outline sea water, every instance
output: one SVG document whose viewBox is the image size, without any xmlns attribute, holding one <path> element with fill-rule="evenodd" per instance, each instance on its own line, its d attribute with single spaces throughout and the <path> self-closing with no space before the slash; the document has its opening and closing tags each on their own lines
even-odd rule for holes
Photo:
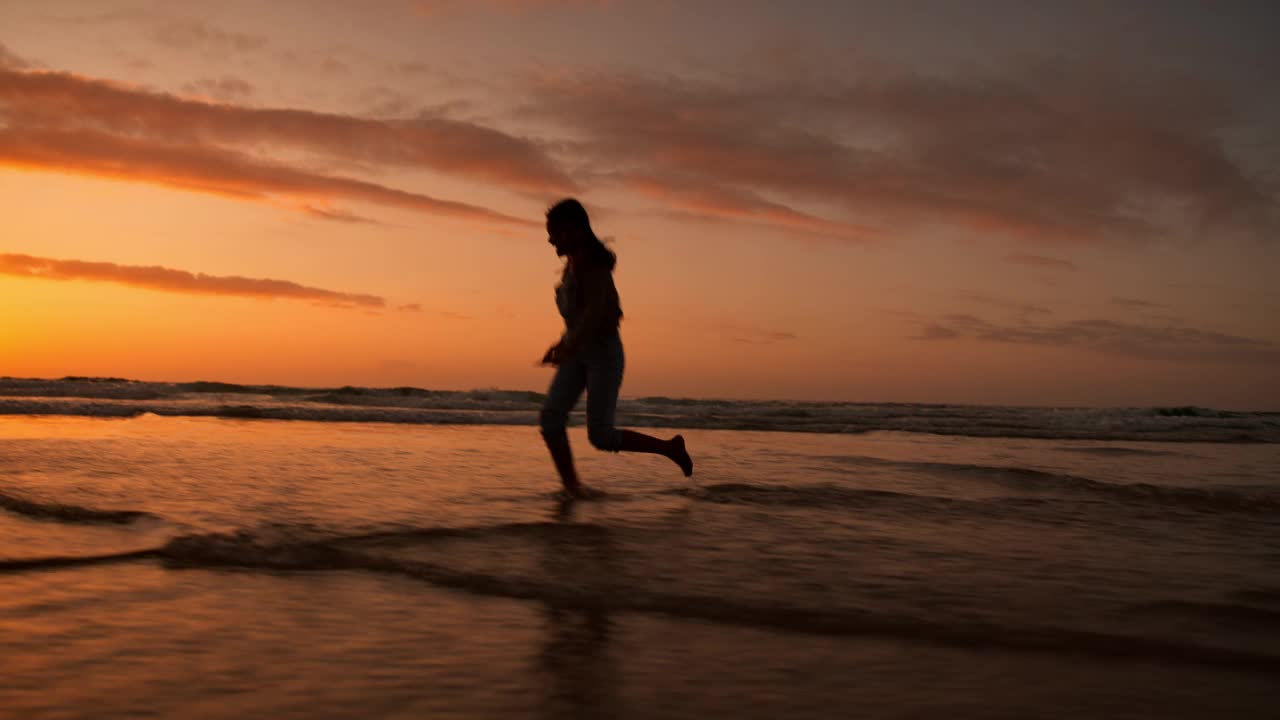
<svg viewBox="0 0 1280 720">
<path fill-rule="evenodd" d="M 619 420 L 685 436 L 697 467 L 691 480 L 661 456 L 597 453 L 577 426 L 570 433 L 584 480 L 604 494 L 594 501 L 564 502 L 533 421 L 538 397 L 524 393 L 282 389 L 111 382 L 0 381 L 0 521 L 0 717 L 744 717 L 1275 717 L 1280 694 L 1280 452 L 1275 415 L 1186 408 L 1101 410 L 690 401 L 661 398 L 627 400 Z"/>
</svg>

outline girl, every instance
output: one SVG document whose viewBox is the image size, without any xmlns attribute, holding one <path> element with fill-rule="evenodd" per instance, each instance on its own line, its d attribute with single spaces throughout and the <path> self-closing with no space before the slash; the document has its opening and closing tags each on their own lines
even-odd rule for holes
<svg viewBox="0 0 1280 720">
<path fill-rule="evenodd" d="M 588 439 L 598 450 L 656 453 L 673 460 L 688 477 L 694 468 L 681 434 L 665 441 L 636 431 L 617 429 L 614 424 L 616 405 L 624 367 L 624 353 L 618 327 L 622 314 L 619 297 L 612 276 L 617 257 L 594 235 L 586 210 L 577 200 L 570 198 L 558 202 L 546 212 L 547 239 L 558 255 L 567 259 L 561 282 L 556 289 L 556 302 L 567 328 L 560 340 L 545 353 L 541 363 L 557 366 L 540 417 L 540 429 L 565 489 L 573 497 L 583 496 L 584 489 L 576 474 L 566 431 L 567 417 L 585 388 L 587 392 Z"/>
</svg>

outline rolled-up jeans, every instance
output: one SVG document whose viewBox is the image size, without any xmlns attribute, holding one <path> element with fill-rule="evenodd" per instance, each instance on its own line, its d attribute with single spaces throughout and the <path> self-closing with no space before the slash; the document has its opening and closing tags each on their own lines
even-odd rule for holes
<svg viewBox="0 0 1280 720">
<path fill-rule="evenodd" d="M 588 437 L 592 445 L 598 449 L 616 452 L 621 448 L 621 433 L 615 426 L 616 407 L 625 364 L 625 356 L 619 333 L 613 332 L 588 341 L 569 357 L 561 362 L 551 382 L 540 416 L 541 433 L 548 443 L 565 438 L 568 416 L 585 389 L 587 393 L 587 415 Z"/>
</svg>

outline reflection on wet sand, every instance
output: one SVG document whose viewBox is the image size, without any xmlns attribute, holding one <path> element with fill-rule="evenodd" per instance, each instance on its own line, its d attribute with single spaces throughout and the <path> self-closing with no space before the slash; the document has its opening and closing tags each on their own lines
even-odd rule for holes
<svg viewBox="0 0 1280 720">
<path fill-rule="evenodd" d="M 545 643 L 536 657 L 538 670 L 546 676 L 546 692 L 541 709 L 544 718 L 619 717 L 623 710 L 619 692 L 620 681 L 618 664 L 610 651 L 610 636 L 614 620 L 601 606 L 568 608 L 548 601 L 544 613 L 547 623 Z M 554 533 L 546 538 L 540 565 L 544 577 L 567 586 L 588 583 L 594 586 L 608 585 L 617 574 L 619 553 L 613 538 L 607 534 L 586 536 L 575 533 Z M 553 520 L 570 525 L 574 520 L 575 502 L 559 501 L 553 510 Z"/>
</svg>

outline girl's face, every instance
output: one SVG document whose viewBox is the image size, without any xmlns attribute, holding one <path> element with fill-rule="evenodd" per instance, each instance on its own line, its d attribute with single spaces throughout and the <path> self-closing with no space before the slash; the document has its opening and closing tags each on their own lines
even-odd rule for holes
<svg viewBox="0 0 1280 720">
<path fill-rule="evenodd" d="M 573 254 L 578 247 L 577 234 L 563 227 L 554 227 L 548 224 L 547 229 L 548 237 L 548 241 L 556 250 L 557 256 L 564 256 Z"/>
</svg>

